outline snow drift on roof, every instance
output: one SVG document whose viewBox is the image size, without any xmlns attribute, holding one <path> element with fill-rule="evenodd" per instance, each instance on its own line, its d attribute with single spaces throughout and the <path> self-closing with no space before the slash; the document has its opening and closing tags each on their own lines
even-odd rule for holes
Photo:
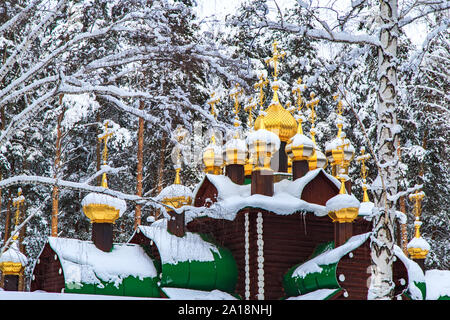
<svg viewBox="0 0 450 320">
<path fill-rule="evenodd" d="M 198 234 L 188 232 L 187 231 L 183 237 L 178 237 L 172 234 L 167 231 L 167 219 L 161 219 L 154 222 L 149 226 L 139 226 L 140 231 L 148 238 L 154 241 L 158 249 L 161 259 L 163 263 L 177 264 L 178 262 L 189 261 L 215 261 L 212 252 L 216 253 L 220 255 L 219 250 L 212 244 L 203 240 Z"/>
<path fill-rule="evenodd" d="M 85 196 L 82 201 L 81 204 L 83 207 L 89 204 L 105 204 L 115 208 L 119 210 L 119 218 L 125 212 L 126 208 L 126 204 L 125 200 L 120 199 L 109 195 L 92 192 Z"/>
<path fill-rule="evenodd" d="M 293 272 L 292 277 L 304 277 L 308 274 L 323 271 L 321 265 L 327 265 L 337 263 L 343 256 L 359 247 L 363 243 L 367 240 L 371 233 L 371 232 L 358 235 L 352 237 L 345 243 L 337 248 L 326 251 L 319 255 L 307 261 L 301 265 Z"/>
<path fill-rule="evenodd" d="M 117 288 L 123 279 L 129 276 L 133 276 L 141 279 L 147 277 L 156 277 L 157 273 L 153 263 L 149 256 L 145 252 L 141 246 L 133 244 L 113 244 L 112 252 L 104 252 L 100 250 L 90 241 L 85 241 L 74 239 L 49 237 L 48 242 L 51 247 L 56 253 L 61 263 L 66 283 L 89 284 L 96 284 L 101 285 L 101 281 L 108 282 L 113 282 Z"/>
<path fill-rule="evenodd" d="M 16 241 L 14 241 L 8 249 L 0 255 L 0 263 L 2 262 L 6 262 L 21 263 L 24 267 L 28 262 L 28 261 L 26 257 L 23 253 L 21 253 L 17 245 Z"/>
<path fill-rule="evenodd" d="M 197 217 L 204 216 L 221 219 L 233 220 L 239 210 L 248 207 L 252 207 L 270 211 L 282 215 L 288 215 L 300 211 L 306 211 L 313 212 L 318 216 L 327 216 L 327 211 L 325 206 L 309 203 L 301 199 L 302 192 L 305 186 L 318 175 L 321 171 L 339 188 L 341 183 L 335 178 L 327 173 L 322 169 L 317 169 L 308 172 L 304 177 L 291 181 L 286 179 L 274 184 L 274 194 L 272 197 L 256 194 L 251 196 L 251 185 L 238 185 L 231 181 L 227 176 L 221 175 L 211 175 L 207 174 L 199 186 L 203 183 L 204 179 L 208 179 L 216 188 L 218 192 L 217 201 L 207 210 L 199 211 L 193 210 L 186 212 L 186 223 Z M 197 187 L 194 196 L 198 193 L 199 187 Z"/>
</svg>

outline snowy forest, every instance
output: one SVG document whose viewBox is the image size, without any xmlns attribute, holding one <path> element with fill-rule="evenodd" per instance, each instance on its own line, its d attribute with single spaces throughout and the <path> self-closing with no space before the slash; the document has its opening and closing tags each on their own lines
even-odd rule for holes
<svg viewBox="0 0 450 320">
<path fill-rule="evenodd" d="M 414 235 L 414 203 L 407 198 L 414 191 L 423 190 L 421 233 L 431 247 L 424 267 L 445 270 L 450 269 L 450 222 L 449 103 L 450 38 L 448 33 L 450 0 L 402 0 L 302 1 L 244 0 L 232 12 L 221 18 L 203 15 L 199 7 L 204 0 L 2 0 L 0 4 L 0 216 L 1 248 L 5 248 L 13 236 L 17 198 L 20 190 L 25 200 L 18 222 L 21 248 L 29 256 L 28 274 L 48 235 L 90 240 L 90 222 L 81 212 L 81 200 L 90 191 L 106 193 L 128 201 L 126 212 L 114 225 L 115 241 L 127 242 L 138 223 L 145 224 L 161 215 L 164 209 L 154 199 L 164 187 L 174 181 L 172 151 L 175 144 L 173 132 L 181 124 L 192 136 L 203 139 L 195 145 L 202 147 L 209 143 L 205 132 L 213 125 L 224 133 L 233 126 L 233 99 L 229 93 L 238 83 L 244 92 L 239 103 L 244 107 L 257 99 L 256 83 L 259 75 L 271 72 L 263 61 L 270 55 L 274 40 L 287 53 L 280 66 L 280 101 L 295 104 L 292 88 L 300 77 L 305 86 L 304 97 L 317 96 L 316 140 L 323 145 L 336 135 L 336 94 L 343 100 L 344 130 L 359 154 L 362 147 L 369 153 L 367 184 L 371 186 L 369 195 L 387 218 L 374 222 L 374 228 L 389 228 L 389 213 L 398 209 L 407 215 L 408 239 Z M 201 160 L 195 147 L 180 173 L 183 184 L 193 188 L 203 177 Z M 360 163 L 354 161 L 349 170 L 353 194 L 362 199 Z M 103 143 L 99 138 L 105 134 L 105 125 L 112 134 L 109 140 L 107 165 L 102 160 Z M 216 105 L 217 118 L 211 114 L 209 100 L 213 91 L 220 100 Z M 239 114 L 242 125 L 246 130 L 249 113 L 243 110 Z M 108 173 L 108 190 L 101 187 L 101 174 Z M 270 88 L 266 87 L 266 99 L 272 98 Z M 252 117 L 257 118 L 259 110 L 254 109 Z"/>
</svg>

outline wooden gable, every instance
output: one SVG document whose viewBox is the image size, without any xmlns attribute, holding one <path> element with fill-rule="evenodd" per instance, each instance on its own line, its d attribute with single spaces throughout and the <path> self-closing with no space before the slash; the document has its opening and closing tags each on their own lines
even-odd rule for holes
<svg viewBox="0 0 450 320">
<path fill-rule="evenodd" d="M 303 190 L 301 195 L 301 199 L 307 202 L 325 206 L 327 201 L 339 193 L 339 188 L 335 184 L 335 183 L 328 178 L 322 170 L 311 180 L 311 181 L 307 183 Z"/>
<path fill-rule="evenodd" d="M 216 187 L 212 184 L 210 180 L 206 177 L 203 181 L 197 192 L 195 196 L 194 202 L 194 206 L 197 207 L 205 207 L 209 208 L 213 203 L 217 202 L 218 191 Z"/>
<path fill-rule="evenodd" d="M 58 257 L 56 253 L 47 242 L 44 247 L 37 261 L 33 271 L 31 284 L 30 291 L 41 290 L 48 292 L 53 292 L 60 293 L 65 286 L 64 276 L 62 271 L 62 267 Z"/>
</svg>

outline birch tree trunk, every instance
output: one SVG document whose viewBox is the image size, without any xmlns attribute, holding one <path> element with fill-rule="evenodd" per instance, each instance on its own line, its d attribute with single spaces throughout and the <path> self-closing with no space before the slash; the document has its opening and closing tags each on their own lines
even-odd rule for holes
<svg viewBox="0 0 450 320">
<path fill-rule="evenodd" d="M 380 192 L 375 204 L 379 209 L 379 213 L 374 219 L 374 227 L 371 239 L 371 257 L 372 261 L 371 276 L 371 281 L 368 293 L 368 299 L 381 300 L 392 299 L 394 286 L 392 275 L 393 249 L 395 242 L 394 224 L 395 210 L 394 204 L 389 200 L 389 196 L 397 193 L 398 170 L 398 158 L 397 154 L 398 140 L 397 136 L 399 129 L 396 117 L 397 83 L 397 63 L 398 17 L 397 0 L 380 0 L 380 45 L 378 49 L 378 76 L 377 113 L 378 118 L 377 129 L 377 153 L 380 165 L 377 179 L 381 185 Z"/>
</svg>

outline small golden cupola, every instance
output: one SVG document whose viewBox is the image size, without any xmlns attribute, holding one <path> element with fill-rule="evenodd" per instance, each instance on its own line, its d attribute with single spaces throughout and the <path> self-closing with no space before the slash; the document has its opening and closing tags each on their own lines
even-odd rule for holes
<svg viewBox="0 0 450 320">
<path fill-rule="evenodd" d="M 368 171 L 365 162 L 369 160 L 371 157 L 371 155 L 365 153 L 365 147 L 361 147 L 360 152 L 361 150 L 361 155 L 356 158 L 357 161 L 361 162 L 361 176 L 362 180 L 363 198 L 363 203 L 367 203 L 370 202 L 367 191 L 367 181 Z"/>
<path fill-rule="evenodd" d="M 222 147 L 222 143 L 218 142 L 222 140 L 221 132 L 212 128 L 207 132 L 207 137 L 210 141 L 208 145 L 204 148 L 202 157 L 204 166 L 204 172 L 208 174 L 220 175 L 222 172 L 223 163 L 224 163 Z M 211 113 L 217 120 L 217 114 L 214 106 L 220 99 L 216 98 L 214 92 L 213 92 L 208 102 L 211 106 Z"/>
<path fill-rule="evenodd" d="M 311 100 L 306 103 L 306 105 L 310 110 L 310 118 L 311 126 L 310 131 L 311 139 L 314 145 L 314 151 L 311 156 L 307 158 L 309 170 L 314 170 L 318 168 L 322 168 L 324 169 L 327 165 L 327 159 L 325 155 L 319 148 L 317 145 L 315 137 L 316 133 L 315 125 L 315 121 L 317 116 L 315 109 L 319 102 L 319 99 L 315 97 L 315 93 L 311 92 L 310 96 Z"/>
<path fill-rule="evenodd" d="M 289 139 L 286 148 L 286 154 L 290 157 L 292 161 L 299 161 L 306 160 L 313 154 L 314 150 L 314 144 L 312 140 L 303 134 L 302 123 L 305 119 L 302 113 L 302 109 L 305 104 L 302 98 L 301 93 L 302 86 L 301 85 L 301 79 L 298 79 L 293 91 L 296 95 L 297 113 L 296 117 L 298 124 L 297 131 L 295 135 Z"/>
<path fill-rule="evenodd" d="M 411 258 L 415 260 L 419 259 L 425 259 L 430 249 L 430 246 L 426 240 L 421 236 L 420 232 L 420 228 L 422 224 L 420 220 L 421 210 L 421 202 L 425 196 L 424 192 L 415 191 L 415 193 L 410 195 L 409 198 L 412 201 L 414 201 L 414 207 L 415 219 L 414 223 L 415 233 L 414 238 L 408 243 L 407 248 L 409 254 Z"/>
<path fill-rule="evenodd" d="M 27 258 L 24 254 L 20 252 L 17 241 L 18 241 L 18 230 L 19 220 L 21 209 L 25 201 L 21 188 L 19 188 L 17 197 L 13 199 L 13 206 L 16 207 L 15 222 L 15 226 L 14 235 L 12 239 L 12 242 L 8 249 L 1 253 L 0 258 L 0 269 L 2 272 L 3 276 L 19 276 L 23 271 L 28 262 Z"/>
<path fill-rule="evenodd" d="M 242 137 L 242 129 L 240 120 L 238 115 L 240 110 L 239 97 L 243 92 L 237 83 L 233 89 L 230 94 L 234 101 L 234 129 L 228 132 L 227 141 L 224 146 L 223 153 L 224 163 L 226 166 L 233 165 L 245 165 L 246 160 L 247 156 L 247 146 L 245 141 Z"/>
<path fill-rule="evenodd" d="M 353 146 L 350 141 L 346 137 L 345 132 L 342 131 L 343 125 L 343 119 L 342 115 L 343 111 L 343 107 L 342 100 L 339 100 L 337 108 L 337 112 L 336 125 L 338 128 L 338 132 L 336 137 L 332 140 L 327 143 L 325 147 L 325 154 L 329 163 L 332 165 L 332 175 L 335 176 L 342 174 L 348 174 L 348 168 L 350 163 L 353 159 L 355 154 L 355 150 Z M 337 100 L 338 96 L 334 95 L 334 100 Z"/>
<path fill-rule="evenodd" d="M 164 204 L 172 207 L 176 209 L 180 208 L 183 206 L 192 204 L 192 198 L 193 198 L 191 189 L 181 184 L 180 172 L 182 167 L 181 158 L 181 152 L 179 147 L 175 145 L 172 155 L 172 159 L 174 163 L 175 175 L 173 184 L 166 187 L 156 196 L 155 200 L 160 201 Z"/>
<path fill-rule="evenodd" d="M 279 53 L 276 40 L 273 44 L 273 56 L 265 61 L 269 66 L 273 68 L 273 80 L 272 84 L 273 96 L 271 101 L 263 116 L 260 115 L 255 122 L 255 130 L 261 129 L 261 123 L 264 122 L 265 131 L 267 130 L 277 134 L 281 142 L 286 142 L 297 133 L 297 122 L 290 112 L 283 107 L 279 101 L 278 92 L 280 85 L 278 78 L 278 68 L 279 60 L 283 58 L 287 54 L 283 51 Z M 261 77 L 260 80 L 255 86 L 261 86 L 267 84 Z"/>
<path fill-rule="evenodd" d="M 122 216 L 126 209 L 126 202 L 122 199 L 117 198 L 106 194 L 91 192 L 83 198 L 81 203 L 84 214 L 89 218 L 91 223 L 101 223 L 114 224 L 117 219 Z M 98 137 L 99 141 L 103 141 L 104 145 L 102 156 L 103 160 L 103 167 L 107 166 L 107 159 L 108 155 L 107 142 L 113 132 L 109 132 L 108 125 L 108 121 L 104 121 L 104 125 L 105 129 L 103 134 Z M 105 172 L 102 175 L 101 187 L 108 189 L 107 176 Z"/>
</svg>

